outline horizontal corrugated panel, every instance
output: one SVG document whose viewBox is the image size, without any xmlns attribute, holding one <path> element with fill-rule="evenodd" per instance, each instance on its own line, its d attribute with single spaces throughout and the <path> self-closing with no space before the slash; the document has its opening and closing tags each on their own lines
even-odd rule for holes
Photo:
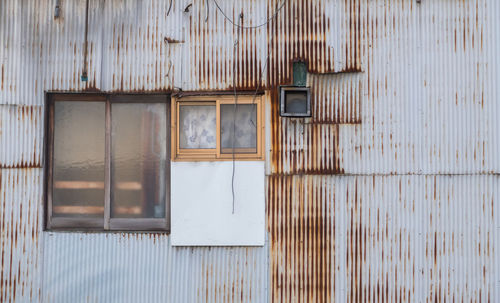
<svg viewBox="0 0 500 303">
<path fill-rule="evenodd" d="M 495 302 L 499 300 L 496 290 L 498 286 L 499 210 L 498 189 L 500 185 L 500 179 L 496 176 L 356 176 L 350 177 L 320 176 L 268 176 L 268 221 L 270 241 L 270 302 L 417 302 Z"/>
<path fill-rule="evenodd" d="M 41 288 L 41 268 L 40 264 L 41 248 L 39 239 L 42 221 L 41 205 L 42 193 L 42 169 L 0 169 L 0 248 L 1 252 L 0 289 L 0 302 L 38 302 Z"/>
<path fill-rule="evenodd" d="M 39 106 L 0 105 L 0 168 L 38 167 L 42 167 L 43 129 L 43 107 Z"/>
<path fill-rule="evenodd" d="M 48 232 L 43 235 L 44 248 L 43 263 L 43 301 L 49 302 L 266 302 L 267 272 L 267 247 L 253 248 L 191 248 L 171 247 L 168 235 L 159 234 L 83 233 L 60 233 Z"/>
</svg>

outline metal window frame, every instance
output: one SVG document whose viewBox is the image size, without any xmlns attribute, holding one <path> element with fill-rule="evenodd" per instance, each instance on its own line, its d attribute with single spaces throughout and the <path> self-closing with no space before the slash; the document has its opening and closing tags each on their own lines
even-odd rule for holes
<svg viewBox="0 0 500 303">
<path fill-rule="evenodd" d="M 310 89 L 309 87 L 287 86 L 281 86 L 279 87 L 280 93 L 280 116 L 284 117 L 295 118 L 304 118 L 311 117 L 312 113 L 311 112 L 311 96 Z M 306 113 L 287 113 L 285 108 L 285 104 L 286 92 L 289 92 L 292 91 L 306 92 L 307 96 L 307 101 L 306 107 L 307 105 L 307 109 Z"/>
<path fill-rule="evenodd" d="M 45 98 L 45 132 L 44 149 L 45 153 L 44 162 L 44 195 L 43 204 L 45 222 L 44 226 L 45 230 L 54 231 L 81 231 L 114 232 L 126 231 L 143 232 L 170 232 L 170 193 L 171 137 L 170 125 L 171 113 L 170 96 L 166 94 L 117 94 L 95 93 L 71 93 L 47 92 Z M 166 118 L 166 156 L 165 171 L 166 175 L 165 182 L 165 218 L 110 218 L 111 196 L 111 103 L 164 103 Z M 106 107 L 105 124 L 105 178 L 104 182 L 105 190 L 104 213 L 103 218 L 88 218 L 54 217 L 52 213 L 52 205 L 54 150 L 54 105 L 56 101 L 73 102 L 71 101 L 104 102 Z"/>
</svg>

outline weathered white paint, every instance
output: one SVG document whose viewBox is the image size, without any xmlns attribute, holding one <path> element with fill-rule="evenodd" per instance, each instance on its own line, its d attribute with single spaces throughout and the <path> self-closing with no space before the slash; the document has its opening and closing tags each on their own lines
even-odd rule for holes
<svg viewBox="0 0 500 303">
<path fill-rule="evenodd" d="M 264 161 L 235 161 L 234 193 L 235 191 L 234 215 L 232 211 L 233 207 L 232 190 L 231 182 L 232 178 L 232 161 L 223 161 L 221 162 L 173 162 L 171 169 L 171 226 L 172 246 L 213 246 L 236 245 L 257 246 L 264 245 L 265 237 L 265 194 Z"/>
<path fill-rule="evenodd" d="M 33 300 L 26 299 L 14 302 L 39 302 L 54 303 L 81 302 L 132 303 L 143 302 L 188 303 L 195 302 L 218 303 L 225 297 L 227 302 L 266 302 L 268 247 L 171 247 L 171 239 L 166 233 L 86 233 L 64 232 L 42 232 L 41 243 L 44 249 L 42 268 L 42 276 L 36 275 L 28 276 L 43 280 L 43 290 L 34 294 Z"/>
</svg>

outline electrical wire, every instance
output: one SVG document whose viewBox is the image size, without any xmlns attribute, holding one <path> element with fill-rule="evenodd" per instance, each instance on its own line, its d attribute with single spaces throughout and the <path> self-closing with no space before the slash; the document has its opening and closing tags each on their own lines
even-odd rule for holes
<svg viewBox="0 0 500 303">
<path fill-rule="evenodd" d="M 209 0 L 206 0 L 206 12 L 205 23 L 207 23 L 209 15 Z"/>
<path fill-rule="evenodd" d="M 237 104 L 236 79 L 236 48 L 239 43 L 240 33 L 239 29 L 254 29 L 265 25 L 272 21 L 277 15 L 287 0 L 284 0 L 273 15 L 264 23 L 258 26 L 252 27 L 245 27 L 235 23 L 229 18 L 225 14 L 219 6 L 216 1 L 217 0 L 213 0 L 217 7 L 228 21 L 236 27 L 238 28 L 237 34 L 237 38 L 233 46 L 233 91 L 235 100 L 233 110 L 232 144 L 232 176 L 231 180 L 232 194 L 232 215 L 235 211 L 235 192 L 234 188 L 235 170 L 235 154 L 234 149 L 235 139 L 235 135 Z M 261 85 L 262 81 L 262 77 L 265 72 L 267 68 L 269 57 L 269 48 L 267 54 L 265 61 L 264 67 L 259 74 L 259 80 L 256 87 L 252 100 L 252 105 L 256 105 L 255 104 L 256 97 Z M 250 116 L 252 120 L 256 106 L 252 106 L 252 112 Z M 243 16 L 241 13 L 238 20 L 242 20 Z M 270 44 L 272 45 L 273 35 L 271 36 Z M 252 123 L 257 127 L 256 123 L 251 120 Z"/>
<path fill-rule="evenodd" d="M 234 99 L 233 114 L 232 137 L 232 176 L 231 180 L 232 198 L 232 214 L 236 213 L 235 212 L 235 191 L 234 187 L 235 173 L 235 153 L 234 149 L 235 145 L 235 131 L 236 125 L 237 103 L 236 80 L 236 65 L 237 67 L 236 52 L 237 48 L 239 45 L 240 33 L 240 29 L 238 26 L 236 40 L 233 46 L 233 85 Z M 239 20 L 241 21 L 243 17 L 242 12 L 239 16 Z"/>
<path fill-rule="evenodd" d="M 170 0 L 169 7 L 167 12 L 167 16 L 169 16 L 170 11 L 171 11 L 173 0 Z"/>
<path fill-rule="evenodd" d="M 89 11 L 89 0 L 86 1 L 85 21 L 84 42 L 84 55 L 83 64 L 82 79 L 83 81 L 87 81 L 88 73 L 87 75 L 88 69 L 88 33 L 89 17 L 88 19 Z"/>
<path fill-rule="evenodd" d="M 286 0 L 285 0 L 278 6 L 277 7 L 276 11 L 272 14 L 270 18 L 265 21 L 264 23 L 254 26 L 245 26 L 235 23 L 232 19 L 228 17 L 219 5 L 216 0 L 213 0 L 217 8 L 228 21 L 234 26 L 244 29 L 254 29 L 259 28 L 266 25 L 274 19 L 278 14 L 283 7 L 286 2 Z"/>
</svg>

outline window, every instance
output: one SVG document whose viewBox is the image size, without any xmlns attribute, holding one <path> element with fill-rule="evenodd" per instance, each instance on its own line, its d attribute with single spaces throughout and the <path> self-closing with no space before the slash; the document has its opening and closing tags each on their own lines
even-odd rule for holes
<svg viewBox="0 0 500 303">
<path fill-rule="evenodd" d="M 169 226 L 170 165 L 169 130 L 169 98 L 164 95 L 141 95 L 51 94 L 47 98 L 46 161 L 46 208 L 48 229 L 105 230 L 168 230 Z"/>
<path fill-rule="evenodd" d="M 236 100 L 234 96 L 209 96 L 205 97 L 187 97 L 175 99 L 172 105 L 173 116 L 172 133 L 173 142 L 172 151 L 175 160 L 182 161 L 201 161 L 232 160 L 233 158 L 243 160 L 261 160 L 263 156 L 263 134 L 262 107 L 260 96 L 238 96 Z"/>
</svg>

